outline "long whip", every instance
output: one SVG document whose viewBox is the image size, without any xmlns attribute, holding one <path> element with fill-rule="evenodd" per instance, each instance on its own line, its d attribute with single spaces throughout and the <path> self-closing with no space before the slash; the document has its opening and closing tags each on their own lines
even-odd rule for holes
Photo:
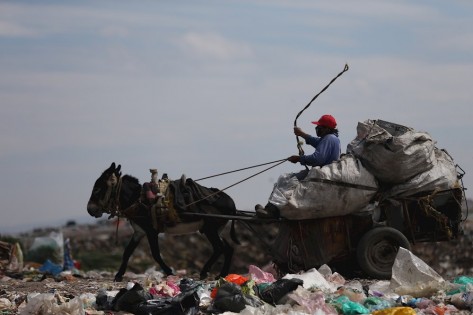
<svg viewBox="0 0 473 315">
<path fill-rule="evenodd" d="M 335 77 L 331 80 L 329 84 L 322 89 L 318 94 L 313 97 L 310 101 L 297 115 L 294 121 L 294 127 L 297 127 L 297 120 L 302 113 L 314 102 L 317 97 L 325 91 L 333 82 L 345 72 L 348 71 L 349 67 L 348 64 L 345 64 L 343 71 L 342 71 Z M 297 146 L 299 153 L 299 155 L 304 155 L 304 150 L 303 152 L 302 146 L 299 141 L 299 136 L 296 136 Z"/>
</svg>

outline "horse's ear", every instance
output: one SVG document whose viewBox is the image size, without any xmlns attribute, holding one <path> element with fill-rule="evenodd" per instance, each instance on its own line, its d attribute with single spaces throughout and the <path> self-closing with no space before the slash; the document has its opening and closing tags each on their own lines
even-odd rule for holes
<svg viewBox="0 0 473 315">
<path fill-rule="evenodd" d="M 119 173 L 121 169 L 121 165 L 119 164 L 115 171 L 118 173 Z"/>
<path fill-rule="evenodd" d="M 114 170 L 116 169 L 115 161 L 114 163 L 113 161 L 109 169 Z"/>
</svg>

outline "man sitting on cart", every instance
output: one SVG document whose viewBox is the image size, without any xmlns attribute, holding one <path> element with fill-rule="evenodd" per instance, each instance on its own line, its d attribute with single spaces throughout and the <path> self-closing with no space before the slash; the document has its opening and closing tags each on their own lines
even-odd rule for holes
<svg viewBox="0 0 473 315">
<path fill-rule="evenodd" d="M 307 143 L 315 148 L 314 154 L 306 155 L 294 155 L 288 158 L 290 162 L 295 163 L 299 162 L 303 165 L 312 166 L 323 166 L 332 163 L 340 158 L 341 150 L 340 141 L 338 137 L 338 131 L 336 128 L 337 124 L 335 118 L 330 115 L 324 115 L 317 121 L 311 122 L 316 125 L 316 131 L 317 137 L 312 136 L 304 132 L 298 127 L 294 127 L 294 134 L 303 138 Z"/>
<path fill-rule="evenodd" d="M 294 134 L 305 139 L 306 143 L 314 147 L 315 151 L 309 155 L 294 155 L 288 158 L 289 161 L 293 163 L 299 163 L 305 166 L 323 166 L 338 160 L 341 154 L 341 147 L 338 135 L 337 124 L 335 118 L 331 115 L 322 115 L 318 121 L 311 122 L 316 125 L 316 131 L 317 137 L 312 136 L 304 132 L 298 127 L 294 127 Z M 279 217 L 279 209 L 273 204 L 269 202 L 264 208 L 260 205 L 256 205 L 255 208 L 257 215 L 264 217 Z M 308 170 L 304 170 L 295 174 L 298 180 L 302 180 L 306 177 L 309 171 Z"/>
</svg>

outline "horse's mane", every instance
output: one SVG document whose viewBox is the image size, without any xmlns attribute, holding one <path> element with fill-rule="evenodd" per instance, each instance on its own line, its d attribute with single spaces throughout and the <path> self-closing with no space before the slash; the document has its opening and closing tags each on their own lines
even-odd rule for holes
<svg viewBox="0 0 473 315">
<path fill-rule="evenodd" d="M 140 185 L 140 183 L 138 179 L 137 178 L 127 174 L 128 175 L 123 175 L 123 177 L 122 178 L 130 182 L 135 184 Z"/>
</svg>

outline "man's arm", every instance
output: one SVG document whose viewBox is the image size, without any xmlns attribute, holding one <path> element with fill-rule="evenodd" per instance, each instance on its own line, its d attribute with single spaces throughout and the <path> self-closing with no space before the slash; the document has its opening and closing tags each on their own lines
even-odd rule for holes
<svg viewBox="0 0 473 315">
<path fill-rule="evenodd" d="M 306 139 L 306 142 L 314 146 L 317 145 L 313 154 L 301 156 L 300 161 L 301 165 L 318 166 L 322 166 L 327 164 L 327 160 L 331 153 L 332 143 L 330 137 L 326 137 L 320 138 L 310 137 L 313 139 L 307 139 L 313 143 L 309 143 Z"/>
</svg>

